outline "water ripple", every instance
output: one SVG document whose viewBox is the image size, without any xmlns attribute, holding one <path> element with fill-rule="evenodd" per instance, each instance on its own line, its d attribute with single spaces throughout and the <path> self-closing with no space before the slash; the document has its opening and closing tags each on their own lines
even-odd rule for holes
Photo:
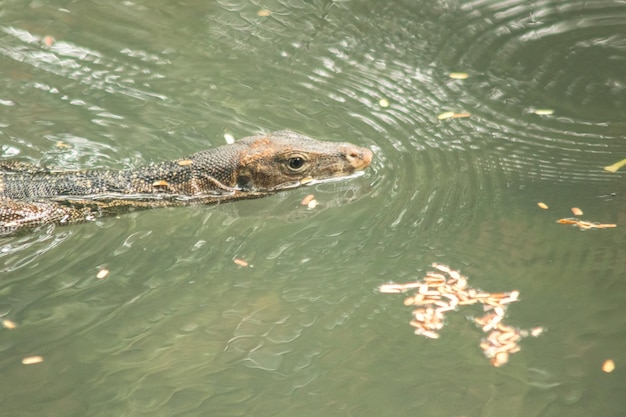
<svg viewBox="0 0 626 417">
<path fill-rule="evenodd" d="M 0 55 L 12 58 L 16 61 L 29 64 L 37 68 L 87 84 L 92 88 L 125 95 L 142 100 L 156 98 L 162 100 L 168 99 L 161 94 L 132 86 L 133 82 L 133 75 L 141 73 L 142 68 L 129 66 L 113 58 L 106 58 L 96 51 L 63 41 L 57 41 L 46 50 L 43 46 L 43 39 L 24 30 L 10 26 L 0 27 L 1 31 L 21 42 L 21 45 L 7 42 L 0 44 Z M 160 74 L 154 73 L 153 78 L 160 78 Z"/>
</svg>

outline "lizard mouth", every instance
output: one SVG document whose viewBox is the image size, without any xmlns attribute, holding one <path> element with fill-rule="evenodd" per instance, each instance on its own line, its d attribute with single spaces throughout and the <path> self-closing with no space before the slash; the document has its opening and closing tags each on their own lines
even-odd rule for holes
<svg viewBox="0 0 626 417">
<path fill-rule="evenodd" d="M 320 179 L 314 179 L 309 177 L 301 180 L 299 184 L 295 184 L 294 187 L 299 185 L 310 186 L 323 183 L 337 182 L 360 177 L 366 173 L 362 170 L 358 170 L 350 174 L 339 176 Z M 366 167 L 367 165 L 363 166 Z"/>
</svg>

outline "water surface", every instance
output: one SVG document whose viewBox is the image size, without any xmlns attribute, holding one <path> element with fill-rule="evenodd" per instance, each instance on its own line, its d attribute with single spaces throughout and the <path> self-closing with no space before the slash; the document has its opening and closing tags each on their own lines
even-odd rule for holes
<svg viewBox="0 0 626 417">
<path fill-rule="evenodd" d="M 620 311 L 626 291 L 624 170 L 609 174 L 602 168 L 626 157 L 625 3 L 616 1 L 294 1 L 230 2 L 3 1 L 0 14 L 0 156 L 70 169 L 101 167 L 122 168 L 176 157 L 223 144 L 225 132 L 238 137 L 287 128 L 325 140 L 351 142 L 373 149 L 376 158 L 364 177 L 221 206 L 160 209 L 64 228 L 46 228 L 0 241 L 0 316 L 16 323 L 17 329 L 0 331 L 2 410 L 11 416 L 195 416 L 199 415 L 318 416 L 621 416 L 625 407 L 626 319 Z M 506 366 L 493 369 L 477 347 L 482 334 L 463 311 L 449 317 L 438 341 L 413 336 L 403 296 L 378 294 L 380 283 L 418 279 L 435 260 L 462 270 L 476 287 L 495 292 L 519 289 L 522 299 L 508 310 L 507 323 L 523 328 L 544 326 L 543 336 L 525 339 Z M 616 229 L 582 231 L 555 222 L 580 206 L 586 220 L 618 224 Z M 298 204 L 311 191 L 322 204 L 312 211 Z M 41 364 L 22 366 L 21 359 L 36 354 L 45 358 Z M 470 117 L 437 119 L 444 112 L 469 113 Z M 610 375 L 600 369 L 607 358 L 618 366 Z M 467 72 L 467 80 L 450 79 L 450 72 Z M 232 263 L 237 257 L 253 265 L 245 269 Z M 103 267 L 111 271 L 104 280 L 95 277 Z M 546 212 L 536 207 L 538 200 L 551 206 Z"/>
</svg>

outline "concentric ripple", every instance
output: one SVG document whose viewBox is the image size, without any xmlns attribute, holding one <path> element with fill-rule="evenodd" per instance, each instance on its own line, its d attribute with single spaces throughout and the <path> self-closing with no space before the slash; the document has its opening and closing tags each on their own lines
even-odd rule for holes
<svg viewBox="0 0 626 417">
<path fill-rule="evenodd" d="M 219 16 L 213 22 L 222 42 L 231 43 L 233 48 L 243 48 L 239 34 L 245 35 L 246 44 L 261 63 L 249 67 L 250 76 L 260 68 L 287 79 L 288 83 L 263 82 L 251 87 L 291 104 L 288 110 L 280 106 L 270 108 L 266 121 L 289 123 L 295 112 L 301 122 L 318 133 L 349 132 L 348 140 L 361 140 L 377 149 L 373 170 L 375 195 L 387 193 L 386 208 L 372 219 L 373 233 L 398 242 L 418 238 L 424 229 L 450 232 L 469 225 L 510 187 L 523 187 L 532 182 L 587 184 L 613 182 L 616 177 L 601 168 L 626 156 L 626 145 L 620 140 L 624 131 L 624 78 L 620 70 L 625 38 L 620 23 L 626 20 L 626 5 L 613 2 L 552 1 L 530 2 L 518 1 L 466 1 L 445 11 L 437 6 L 422 8 L 417 4 L 376 3 L 370 11 L 358 10 L 345 3 L 335 3 L 327 11 L 312 5 L 305 11 L 326 17 L 317 21 L 275 5 L 271 19 L 256 18 L 254 11 L 238 6 L 228 20 Z M 443 112 L 469 113 L 471 117 L 437 120 Z M 467 80 L 450 79 L 448 73 L 455 71 L 468 72 Z M 274 56 L 261 56 L 271 43 Z M 552 115 L 535 114 L 536 109 L 549 109 Z M 396 253 L 401 257 L 406 247 L 400 244 Z"/>
<path fill-rule="evenodd" d="M 468 68 L 496 77 L 501 77 L 504 82 L 513 82 L 512 96 L 532 101 L 526 105 L 561 105 L 561 111 L 584 120 L 621 121 L 626 100 L 623 69 L 626 64 L 626 35 L 623 30 L 626 13 L 626 7 L 623 3 L 611 1 L 551 1 L 529 2 L 515 0 L 500 2 L 475 1 L 465 4 L 462 10 L 465 15 L 441 49 L 442 59 L 450 65 Z M 543 99 L 544 103 L 538 103 L 537 99 Z"/>
</svg>

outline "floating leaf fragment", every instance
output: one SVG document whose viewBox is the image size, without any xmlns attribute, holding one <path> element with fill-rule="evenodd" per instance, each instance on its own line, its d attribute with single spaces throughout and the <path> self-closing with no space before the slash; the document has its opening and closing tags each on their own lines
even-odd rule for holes
<svg viewBox="0 0 626 417">
<path fill-rule="evenodd" d="M 613 164 L 609 166 L 604 167 L 604 170 L 610 172 L 614 173 L 622 167 L 626 165 L 626 159 L 624 159 L 620 161 Z"/>
<path fill-rule="evenodd" d="M 545 210 L 546 210 L 550 207 L 548 205 L 542 202 L 539 202 L 537 203 L 538 207 L 539 207 Z"/>
<path fill-rule="evenodd" d="M 470 76 L 466 73 L 462 72 L 453 72 L 448 74 L 451 79 L 455 79 L 459 80 L 464 79 L 466 79 Z"/>
</svg>

